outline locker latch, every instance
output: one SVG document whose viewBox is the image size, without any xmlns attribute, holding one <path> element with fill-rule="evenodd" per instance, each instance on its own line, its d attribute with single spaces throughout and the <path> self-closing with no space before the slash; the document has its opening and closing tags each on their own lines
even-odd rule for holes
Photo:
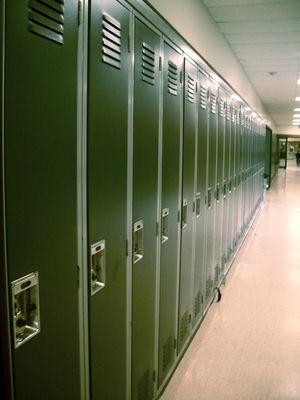
<svg viewBox="0 0 300 400">
<path fill-rule="evenodd" d="M 200 216 L 201 199 L 201 195 L 199 191 L 196 195 L 196 218 L 199 218 Z"/>
<path fill-rule="evenodd" d="M 207 193 L 207 208 L 210 209 L 211 207 L 212 190 L 211 188 L 210 188 L 208 188 Z"/>
<path fill-rule="evenodd" d="M 91 257 L 90 255 L 91 261 L 91 294 L 93 295 L 105 287 L 105 239 L 92 245 L 91 246 Z"/>
<path fill-rule="evenodd" d="M 14 345 L 17 348 L 40 332 L 40 322 L 39 299 L 39 285 L 38 272 L 34 272 L 19 279 L 14 281 L 11 283 L 12 293 L 13 319 Z"/>
<path fill-rule="evenodd" d="M 162 226 L 161 231 L 162 229 L 161 236 L 161 242 L 162 244 L 166 242 L 168 240 L 169 236 L 169 210 L 168 208 L 164 208 L 162 211 Z"/>
<path fill-rule="evenodd" d="M 216 200 L 218 204 L 220 201 L 220 184 L 218 183 L 216 187 Z"/>
<path fill-rule="evenodd" d="M 137 263 L 139 261 L 143 258 L 143 221 L 141 220 L 135 223 L 134 222 L 133 237 L 133 263 Z"/>
<path fill-rule="evenodd" d="M 188 200 L 186 199 L 184 199 L 182 205 L 182 229 L 186 228 L 187 226 L 187 216 Z"/>
</svg>

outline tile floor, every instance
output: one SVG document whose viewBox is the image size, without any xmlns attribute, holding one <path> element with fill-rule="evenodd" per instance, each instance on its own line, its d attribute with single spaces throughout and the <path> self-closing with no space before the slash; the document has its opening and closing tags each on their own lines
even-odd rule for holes
<svg viewBox="0 0 300 400">
<path fill-rule="evenodd" d="M 300 168 L 290 161 L 288 170 L 281 170 L 271 189 L 267 192 L 264 206 L 253 226 L 231 269 L 225 286 L 222 290 L 223 295 L 221 303 L 213 304 L 200 328 L 160 400 L 300 400 Z"/>
</svg>

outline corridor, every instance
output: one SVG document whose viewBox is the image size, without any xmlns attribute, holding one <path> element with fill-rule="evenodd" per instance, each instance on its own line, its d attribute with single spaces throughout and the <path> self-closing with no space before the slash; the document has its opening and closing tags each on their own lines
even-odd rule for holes
<svg viewBox="0 0 300 400">
<path fill-rule="evenodd" d="M 168 400 L 300 400 L 300 289 L 300 170 L 291 161 L 287 170 L 280 170 L 272 188 L 267 192 L 264 205 L 232 267 L 223 291 L 222 302 L 213 305 L 176 371 L 161 399 Z"/>
</svg>

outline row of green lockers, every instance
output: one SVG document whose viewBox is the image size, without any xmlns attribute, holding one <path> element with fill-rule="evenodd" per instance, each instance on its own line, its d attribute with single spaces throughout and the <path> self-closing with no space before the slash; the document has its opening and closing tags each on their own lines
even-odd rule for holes
<svg viewBox="0 0 300 400">
<path fill-rule="evenodd" d="M 13 383 L 16 400 L 69 399 L 148 400 L 158 396 L 208 308 L 263 197 L 263 163 L 265 126 L 258 116 L 208 67 L 185 54 L 174 31 L 161 32 L 149 22 L 153 13 L 151 9 L 147 20 L 129 4 L 112 0 L 90 0 L 88 16 L 84 12 L 78 29 L 77 1 L 20 0 L 6 3 L 5 48 L 4 123 L 6 259 L 9 286 Z"/>
</svg>

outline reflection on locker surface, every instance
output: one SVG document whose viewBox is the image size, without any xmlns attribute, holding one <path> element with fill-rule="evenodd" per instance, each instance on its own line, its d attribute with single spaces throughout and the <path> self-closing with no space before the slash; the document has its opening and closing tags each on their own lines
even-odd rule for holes
<svg viewBox="0 0 300 400">
<path fill-rule="evenodd" d="M 151 400 L 159 397 L 213 301 L 221 299 L 219 289 L 238 249 L 263 200 L 264 150 L 265 125 L 258 115 L 220 78 L 191 48 L 187 55 L 188 44 L 148 6 L 137 0 L 92 0 L 82 3 L 75 0 L 22 0 L 5 2 L 5 25 L 2 30 L 5 39 L 2 87 L 4 95 L 2 99 L 4 185 L 5 221 L 2 261 L 5 268 L 1 276 L 5 286 L 8 315 L 2 337 L 7 351 L 7 398 L 16 400 L 67 399 Z"/>
</svg>

